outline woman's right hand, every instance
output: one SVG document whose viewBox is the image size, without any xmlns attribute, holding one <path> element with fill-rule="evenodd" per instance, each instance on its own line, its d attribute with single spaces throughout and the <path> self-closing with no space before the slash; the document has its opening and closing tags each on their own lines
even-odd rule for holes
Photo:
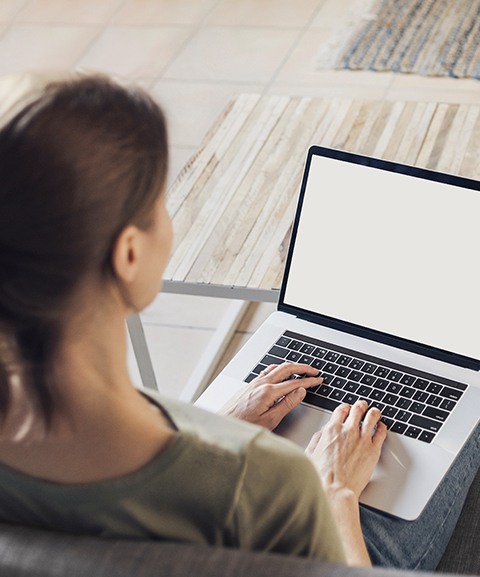
<svg viewBox="0 0 480 577">
<path fill-rule="evenodd" d="M 382 446 L 387 434 L 387 427 L 380 421 L 381 413 L 377 408 L 368 409 L 368 402 L 361 400 L 352 405 L 343 404 L 335 409 L 328 424 L 313 436 L 306 450 L 306 454 L 313 462 L 319 474 L 324 489 L 332 498 L 335 493 L 349 490 L 353 492 L 357 500 L 369 481 L 380 456 Z"/>
</svg>

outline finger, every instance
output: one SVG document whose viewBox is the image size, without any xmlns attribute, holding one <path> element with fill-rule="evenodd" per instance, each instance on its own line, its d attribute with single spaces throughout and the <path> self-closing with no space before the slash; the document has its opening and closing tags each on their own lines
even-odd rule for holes
<svg viewBox="0 0 480 577">
<path fill-rule="evenodd" d="M 269 383 L 270 388 L 271 392 L 275 401 L 282 397 L 285 397 L 294 391 L 300 388 L 307 389 L 314 386 L 317 386 L 323 382 L 323 377 L 318 376 L 314 377 L 310 377 L 299 379 L 288 379 L 278 383 Z"/>
<path fill-rule="evenodd" d="M 277 424 L 291 411 L 299 405 L 304 398 L 306 394 L 306 388 L 300 387 L 286 395 L 282 400 L 274 405 L 269 411 L 272 417 L 274 417 Z"/>
<path fill-rule="evenodd" d="M 350 424 L 354 427 L 359 427 L 361 422 L 363 419 L 368 409 L 368 403 L 363 400 L 358 400 L 352 405 L 349 417 Z"/>
<path fill-rule="evenodd" d="M 348 416 L 352 408 L 349 404 L 343 403 L 334 409 L 330 418 L 329 423 L 344 423 Z"/>
<path fill-rule="evenodd" d="M 382 416 L 378 408 L 371 408 L 366 414 L 363 421 L 362 426 L 362 431 L 371 436 L 373 435 L 378 424 Z"/>
<path fill-rule="evenodd" d="M 379 421 L 372 437 L 372 442 L 376 447 L 381 448 L 381 447 L 386 439 L 388 430 L 386 424 L 381 421 Z"/>
<path fill-rule="evenodd" d="M 261 371 L 260 371 L 259 375 L 263 376 L 267 375 L 273 371 L 273 370 L 279 366 L 280 365 L 273 364 L 266 367 L 266 368 Z"/>
<path fill-rule="evenodd" d="M 314 452 L 321 438 L 322 434 L 322 430 L 319 430 L 313 434 L 305 450 L 306 454 L 312 453 Z"/>
<path fill-rule="evenodd" d="M 295 363 L 290 363 L 286 362 L 276 367 L 269 375 L 273 378 L 274 376 L 277 382 L 285 381 L 286 380 L 293 375 L 298 374 L 302 375 L 304 374 L 310 377 L 315 377 L 321 374 L 320 372 L 309 365 L 305 364 Z"/>
</svg>

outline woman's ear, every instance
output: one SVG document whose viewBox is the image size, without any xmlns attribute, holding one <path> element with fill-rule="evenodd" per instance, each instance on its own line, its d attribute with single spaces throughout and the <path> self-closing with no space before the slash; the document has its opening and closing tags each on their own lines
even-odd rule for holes
<svg viewBox="0 0 480 577">
<path fill-rule="evenodd" d="M 128 285 L 132 283 L 136 280 L 138 273 L 142 250 L 142 238 L 141 231 L 133 225 L 129 225 L 122 230 L 114 245 L 112 253 L 112 266 L 116 277 Z"/>
</svg>

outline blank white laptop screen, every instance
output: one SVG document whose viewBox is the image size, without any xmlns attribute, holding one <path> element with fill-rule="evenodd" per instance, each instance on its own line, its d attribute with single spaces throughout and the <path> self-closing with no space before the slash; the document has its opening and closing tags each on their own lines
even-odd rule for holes
<svg viewBox="0 0 480 577">
<path fill-rule="evenodd" d="M 480 192 L 456 186 L 314 155 L 312 159 L 284 296 L 285 304 L 475 359 L 480 359 L 480 225 L 478 221 L 480 210 Z"/>
</svg>

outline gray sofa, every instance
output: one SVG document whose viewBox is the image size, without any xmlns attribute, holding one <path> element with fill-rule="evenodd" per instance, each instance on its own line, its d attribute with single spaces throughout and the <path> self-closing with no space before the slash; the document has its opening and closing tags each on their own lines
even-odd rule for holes
<svg viewBox="0 0 480 577">
<path fill-rule="evenodd" d="M 114 540 L 73 535 L 23 527 L 0 524 L 0 577 L 321 577 L 407 577 L 412 573 L 380 569 L 359 569 L 280 555 L 271 555 L 184 544 L 148 541 Z M 480 535 L 478 528 L 480 517 L 480 474 L 478 474 L 470 491 L 459 522 L 438 570 L 450 574 L 480 575 Z"/>
</svg>

